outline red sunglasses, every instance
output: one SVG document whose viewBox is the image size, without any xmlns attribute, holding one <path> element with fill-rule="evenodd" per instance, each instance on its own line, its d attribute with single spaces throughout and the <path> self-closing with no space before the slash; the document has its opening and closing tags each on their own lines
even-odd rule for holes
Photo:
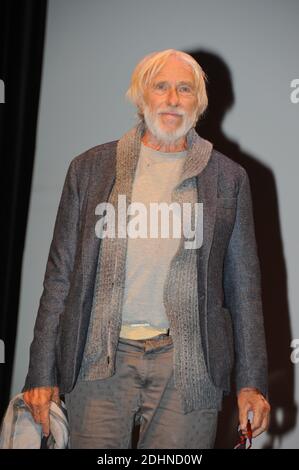
<svg viewBox="0 0 299 470">
<path fill-rule="evenodd" d="M 248 418 L 247 424 L 247 428 L 245 432 L 240 429 L 238 430 L 239 436 L 239 440 L 234 449 L 250 449 L 252 445 L 252 432 L 250 420 Z"/>
</svg>

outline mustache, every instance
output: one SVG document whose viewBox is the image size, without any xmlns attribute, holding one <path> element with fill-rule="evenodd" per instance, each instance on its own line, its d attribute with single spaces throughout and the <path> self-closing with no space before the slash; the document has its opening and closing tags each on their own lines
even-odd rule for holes
<svg viewBox="0 0 299 470">
<path fill-rule="evenodd" d="M 170 109 L 166 109 L 164 110 L 160 110 L 156 113 L 158 114 L 162 114 L 167 113 L 178 115 L 181 116 L 185 116 L 186 112 L 184 111 Z"/>
</svg>

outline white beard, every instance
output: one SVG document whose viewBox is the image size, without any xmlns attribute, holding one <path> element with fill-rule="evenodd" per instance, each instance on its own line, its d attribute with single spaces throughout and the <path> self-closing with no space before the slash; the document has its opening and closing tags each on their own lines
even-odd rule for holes
<svg viewBox="0 0 299 470">
<path fill-rule="evenodd" d="M 182 124 L 176 129 L 172 131 L 165 131 L 160 127 L 159 122 L 159 115 L 157 112 L 155 113 L 150 110 L 148 105 L 144 104 L 143 112 L 144 116 L 145 123 L 148 129 L 156 138 L 160 142 L 164 144 L 174 144 L 178 140 L 186 135 L 191 128 L 192 128 L 195 121 L 196 113 L 196 109 L 190 115 L 186 113 L 182 114 Z M 172 111 L 168 110 L 171 112 L 176 112 L 172 110 Z"/>
</svg>

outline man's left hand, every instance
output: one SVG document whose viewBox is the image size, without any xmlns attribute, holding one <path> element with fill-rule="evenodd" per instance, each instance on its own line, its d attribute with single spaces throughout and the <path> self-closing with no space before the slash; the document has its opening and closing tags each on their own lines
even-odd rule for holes
<svg viewBox="0 0 299 470">
<path fill-rule="evenodd" d="M 243 388 L 239 391 L 238 396 L 239 420 L 241 430 L 245 432 L 247 428 L 248 412 L 251 411 L 253 412 L 253 420 L 251 424 L 252 434 L 253 437 L 256 437 L 268 429 L 270 420 L 270 404 L 259 390 L 255 388 Z"/>
</svg>

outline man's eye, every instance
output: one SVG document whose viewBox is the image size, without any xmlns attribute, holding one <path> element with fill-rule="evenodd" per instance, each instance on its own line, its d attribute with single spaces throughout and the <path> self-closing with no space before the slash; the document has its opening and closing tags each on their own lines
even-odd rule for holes
<svg viewBox="0 0 299 470">
<path fill-rule="evenodd" d="M 167 87 L 168 86 L 164 83 L 159 83 L 155 85 L 155 89 L 160 90 L 165 90 Z"/>
<path fill-rule="evenodd" d="M 183 85 L 179 87 L 179 91 L 185 93 L 191 93 L 192 91 L 190 87 L 185 85 Z"/>
</svg>

